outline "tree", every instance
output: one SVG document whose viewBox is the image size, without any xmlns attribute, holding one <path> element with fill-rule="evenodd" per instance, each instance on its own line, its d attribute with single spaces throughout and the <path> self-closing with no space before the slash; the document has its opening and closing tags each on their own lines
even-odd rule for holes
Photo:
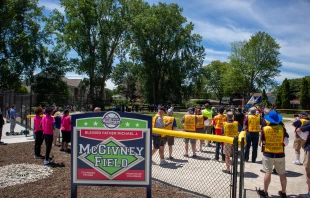
<svg viewBox="0 0 310 198">
<path fill-rule="evenodd" d="M 269 99 L 268 101 L 268 97 L 266 93 L 265 89 L 263 89 L 262 98 L 262 104 L 266 106 L 269 106 L 270 104 Z"/>
<path fill-rule="evenodd" d="M 61 4 L 65 9 L 65 16 L 56 10 L 51 15 L 49 23 L 50 31 L 56 34 L 58 41 L 65 41 L 66 44 L 78 54 L 78 58 L 72 60 L 77 67 L 78 73 L 86 73 L 89 77 L 90 90 L 89 91 L 91 100 L 94 100 L 95 78 L 100 84 L 100 99 L 104 98 L 104 89 L 106 80 L 110 77 L 115 56 L 121 52 L 121 44 L 125 37 L 128 27 L 128 18 L 132 9 L 134 9 L 136 0 L 109 0 L 95 1 L 73 0 L 62 0 Z"/>
<path fill-rule="evenodd" d="M 243 41 L 233 42 L 231 45 L 231 53 L 229 57 L 231 65 L 228 75 L 226 77 L 231 80 L 230 89 L 231 91 L 244 90 L 243 93 L 247 100 L 251 95 L 253 93 L 259 89 L 276 84 L 275 77 L 279 75 L 280 71 L 281 63 L 279 57 L 280 51 L 279 53 L 280 47 L 276 40 L 266 33 L 264 32 L 259 32 L 254 35 L 252 35 L 249 41 Z"/>
<path fill-rule="evenodd" d="M 282 106 L 282 86 L 279 86 L 276 91 L 276 97 L 275 104 L 276 108 L 281 108 Z"/>
<path fill-rule="evenodd" d="M 130 58 L 135 62 L 139 63 L 141 74 L 139 80 L 141 83 L 141 88 L 144 92 L 147 101 L 155 104 L 167 102 L 167 99 L 181 102 L 181 87 L 185 80 L 191 81 L 201 70 L 204 57 L 204 48 L 200 43 L 202 39 L 200 35 L 193 34 L 194 24 L 187 22 L 186 18 L 182 16 L 182 9 L 176 4 L 172 4 L 158 3 L 160 4 L 149 6 L 147 3 L 141 6 L 142 12 L 137 14 L 132 21 L 130 32 L 129 49 Z"/>
<path fill-rule="evenodd" d="M 202 69 L 204 69 L 204 77 L 205 75 L 207 89 L 214 93 L 217 97 L 219 100 L 221 105 L 222 98 L 224 97 L 224 91 L 226 83 L 224 81 L 225 71 L 226 73 L 229 64 L 226 62 L 222 62 L 218 60 L 214 61 L 213 61 Z"/>
<path fill-rule="evenodd" d="M 301 94 L 300 101 L 301 107 L 302 109 L 306 109 L 306 110 L 310 108 L 310 99 L 309 90 L 309 86 L 308 82 L 306 78 L 303 78 L 302 81 L 301 90 Z"/>
<path fill-rule="evenodd" d="M 47 50 L 45 45 L 46 41 L 46 33 L 40 28 L 40 24 L 44 19 L 42 12 L 44 7 L 38 7 L 38 0 L 6 0 L 0 2 L 0 47 L 0 89 L 4 90 L 7 89 L 19 89 L 22 80 L 29 84 L 32 78 L 34 70 L 44 65 L 45 63 L 45 54 Z"/>
<path fill-rule="evenodd" d="M 289 82 L 285 77 L 285 79 L 282 84 L 282 98 L 281 96 L 282 103 L 282 107 L 285 108 L 290 108 L 290 86 Z"/>
</svg>

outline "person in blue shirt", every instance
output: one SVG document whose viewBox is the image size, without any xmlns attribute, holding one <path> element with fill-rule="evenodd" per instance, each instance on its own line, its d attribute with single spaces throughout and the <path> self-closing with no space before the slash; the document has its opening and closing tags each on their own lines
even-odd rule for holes
<svg viewBox="0 0 310 198">
<path fill-rule="evenodd" d="M 15 104 L 13 104 L 11 109 L 10 112 L 10 132 L 13 136 L 14 135 L 14 131 L 16 124 L 16 112 L 15 108 L 16 108 Z"/>
</svg>

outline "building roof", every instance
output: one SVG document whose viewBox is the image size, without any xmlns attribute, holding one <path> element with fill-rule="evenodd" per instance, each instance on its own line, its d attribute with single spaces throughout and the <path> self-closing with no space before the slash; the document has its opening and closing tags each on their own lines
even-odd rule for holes
<svg viewBox="0 0 310 198">
<path fill-rule="evenodd" d="M 80 83 L 81 83 L 82 79 L 69 79 L 65 77 L 62 77 L 62 81 L 66 82 L 68 86 L 76 88 L 78 88 Z"/>
<path fill-rule="evenodd" d="M 255 93 L 251 96 L 256 97 L 262 96 L 262 93 Z M 274 96 L 274 94 L 269 92 L 265 94 L 268 96 Z"/>
</svg>

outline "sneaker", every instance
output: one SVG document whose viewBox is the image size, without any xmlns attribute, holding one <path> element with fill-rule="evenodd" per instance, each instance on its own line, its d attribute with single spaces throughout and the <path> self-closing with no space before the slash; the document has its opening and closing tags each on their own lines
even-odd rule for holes
<svg viewBox="0 0 310 198">
<path fill-rule="evenodd" d="M 156 164 L 152 159 L 152 165 L 156 165 Z"/>
<path fill-rule="evenodd" d="M 197 156 L 198 155 L 194 154 L 193 153 L 192 158 L 196 158 Z"/>
<path fill-rule="evenodd" d="M 211 160 L 219 162 L 219 159 L 215 158 L 214 158 Z"/>
<path fill-rule="evenodd" d="M 71 150 L 68 149 L 64 151 L 65 153 L 70 154 L 71 154 Z"/>
<path fill-rule="evenodd" d="M 298 165 L 302 165 L 302 163 L 298 160 L 294 161 L 292 161 L 292 163 Z"/>
<path fill-rule="evenodd" d="M 173 160 L 174 158 L 175 157 L 170 156 L 166 159 Z"/>
<path fill-rule="evenodd" d="M 40 156 L 34 155 L 34 159 L 41 159 Z"/>
<path fill-rule="evenodd" d="M 65 149 L 60 149 L 60 152 L 64 152 L 65 154 Z"/>
<path fill-rule="evenodd" d="M 160 160 L 160 165 L 164 165 L 169 163 L 168 162 L 164 160 Z"/>
<path fill-rule="evenodd" d="M 268 192 L 264 192 L 264 190 L 258 189 L 256 187 L 257 194 L 262 197 L 265 198 L 269 197 L 268 196 Z"/>
<path fill-rule="evenodd" d="M 281 191 L 279 191 L 278 194 L 281 198 L 287 198 L 287 197 L 286 193 L 284 193 Z"/>
<path fill-rule="evenodd" d="M 225 169 L 223 170 L 222 171 L 222 172 L 227 174 L 231 174 L 231 172 Z"/>
<path fill-rule="evenodd" d="M 188 154 L 184 154 L 184 157 L 189 157 Z"/>
<path fill-rule="evenodd" d="M 50 165 L 50 160 L 44 160 L 44 165 Z"/>
<path fill-rule="evenodd" d="M 199 152 L 203 152 L 202 148 L 201 150 L 200 148 Z"/>
</svg>

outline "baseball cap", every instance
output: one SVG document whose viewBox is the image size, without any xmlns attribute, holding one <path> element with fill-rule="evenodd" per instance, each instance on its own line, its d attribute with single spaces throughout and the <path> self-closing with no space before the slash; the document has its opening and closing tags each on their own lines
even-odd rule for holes
<svg viewBox="0 0 310 198">
<path fill-rule="evenodd" d="M 167 112 L 169 114 L 173 113 L 173 109 L 171 108 L 169 108 Z"/>
<path fill-rule="evenodd" d="M 301 112 L 300 114 L 304 116 L 308 116 L 308 113 L 306 112 Z"/>
</svg>

